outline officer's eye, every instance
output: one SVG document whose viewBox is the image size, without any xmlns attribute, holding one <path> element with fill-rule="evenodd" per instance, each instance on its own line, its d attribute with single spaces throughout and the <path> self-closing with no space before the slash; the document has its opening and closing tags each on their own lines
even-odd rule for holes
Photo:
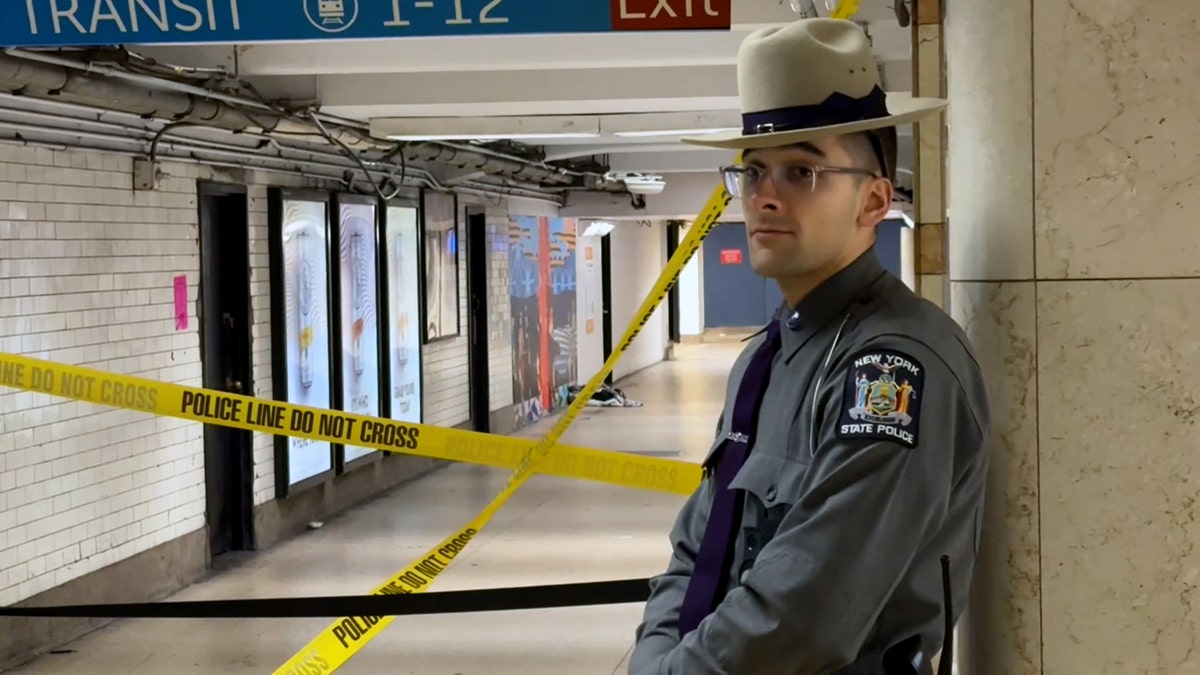
<svg viewBox="0 0 1200 675">
<path fill-rule="evenodd" d="M 803 183 L 811 181 L 815 171 L 811 166 L 805 165 L 792 165 L 785 168 L 786 180 L 791 183 Z"/>
</svg>

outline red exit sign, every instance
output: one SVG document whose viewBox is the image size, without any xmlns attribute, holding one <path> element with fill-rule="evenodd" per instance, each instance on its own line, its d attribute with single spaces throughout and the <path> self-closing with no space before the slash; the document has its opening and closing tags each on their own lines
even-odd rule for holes
<svg viewBox="0 0 1200 675">
<path fill-rule="evenodd" d="M 736 265 L 742 263 L 742 251 L 739 249 L 726 249 L 720 251 L 720 259 L 722 264 L 729 265 Z"/>
<path fill-rule="evenodd" d="M 731 28 L 731 0 L 610 0 L 613 31 L 651 30 L 726 29 Z"/>
</svg>

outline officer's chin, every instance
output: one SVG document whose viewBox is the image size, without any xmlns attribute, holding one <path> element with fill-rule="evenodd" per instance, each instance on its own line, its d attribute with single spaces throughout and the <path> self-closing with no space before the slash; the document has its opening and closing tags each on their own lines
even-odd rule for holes
<svg viewBox="0 0 1200 675">
<path fill-rule="evenodd" d="M 753 272 L 758 275 L 763 277 L 773 279 L 782 277 L 787 275 L 787 261 L 777 254 L 765 251 L 756 253 L 755 251 L 751 250 L 749 257 L 750 266 Z"/>
<path fill-rule="evenodd" d="M 759 276 L 767 277 L 767 279 L 779 279 L 783 276 L 786 276 L 784 266 L 774 261 L 763 261 L 756 263 L 751 258 L 750 269 Z"/>
</svg>

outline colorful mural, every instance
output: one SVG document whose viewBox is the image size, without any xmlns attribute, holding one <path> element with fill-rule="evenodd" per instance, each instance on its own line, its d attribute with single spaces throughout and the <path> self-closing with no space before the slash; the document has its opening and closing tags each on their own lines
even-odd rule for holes
<svg viewBox="0 0 1200 675">
<path fill-rule="evenodd" d="M 576 321 L 576 220 L 531 216 L 515 216 L 510 219 L 510 294 L 512 317 L 514 415 L 518 426 L 533 422 L 566 406 L 569 386 L 575 383 L 577 376 Z"/>
</svg>

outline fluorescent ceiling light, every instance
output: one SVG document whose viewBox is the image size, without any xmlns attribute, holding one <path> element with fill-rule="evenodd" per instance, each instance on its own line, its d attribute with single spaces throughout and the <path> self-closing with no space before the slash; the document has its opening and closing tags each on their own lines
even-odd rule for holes
<svg viewBox="0 0 1200 675">
<path fill-rule="evenodd" d="M 486 140 L 554 138 L 591 138 L 601 134 L 599 119 L 594 116 L 498 116 L 494 117 L 419 117 L 375 118 L 370 121 L 371 132 L 375 135 L 397 140 Z"/>
<path fill-rule="evenodd" d="M 528 140 L 547 139 L 630 138 L 676 137 L 694 134 L 701 135 L 740 128 L 738 114 L 721 112 L 717 113 L 648 113 L 601 115 L 551 115 L 451 117 L 407 117 L 373 118 L 369 124 L 373 135 L 401 141 L 444 140 Z"/>
<path fill-rule="evenodd" d="M 584 237 L 597 236 L 604 236 L 610 233 L 614 228 L 613 223 L 605 221 L 591 221 L 588 225 L 583 234 Z"/>
<path fill-rule="evenodd" d="M 601 130 L 607 134 L 620 137 L 648 137 L 689 135 L 740 129 L 741 115 L 733 111 L 704 112 L 639 113 L 608 115 L 601 117 Z"/>
<path fill-rule="evenodd" d="M 613 135 L 621 137 L 661 137 L 680 136 L 696 134 L 697 135 L 702 135 L 736 130 L 736 128 L 727 128 L 690 129 L 651 130 L 615 132 Z"/>
<path fill-rule="evenodd" d="M 493 141 L 512 139 L 577 138 L 595 138 L 599 134 L 589 133 L 532 133 L 524 134 L 520 133 L 508 134 L 467 134 L 391 134 L 386 137 L 391 140 L 404 141 L 468 141 L 472 140 Z"/>
</svg>

